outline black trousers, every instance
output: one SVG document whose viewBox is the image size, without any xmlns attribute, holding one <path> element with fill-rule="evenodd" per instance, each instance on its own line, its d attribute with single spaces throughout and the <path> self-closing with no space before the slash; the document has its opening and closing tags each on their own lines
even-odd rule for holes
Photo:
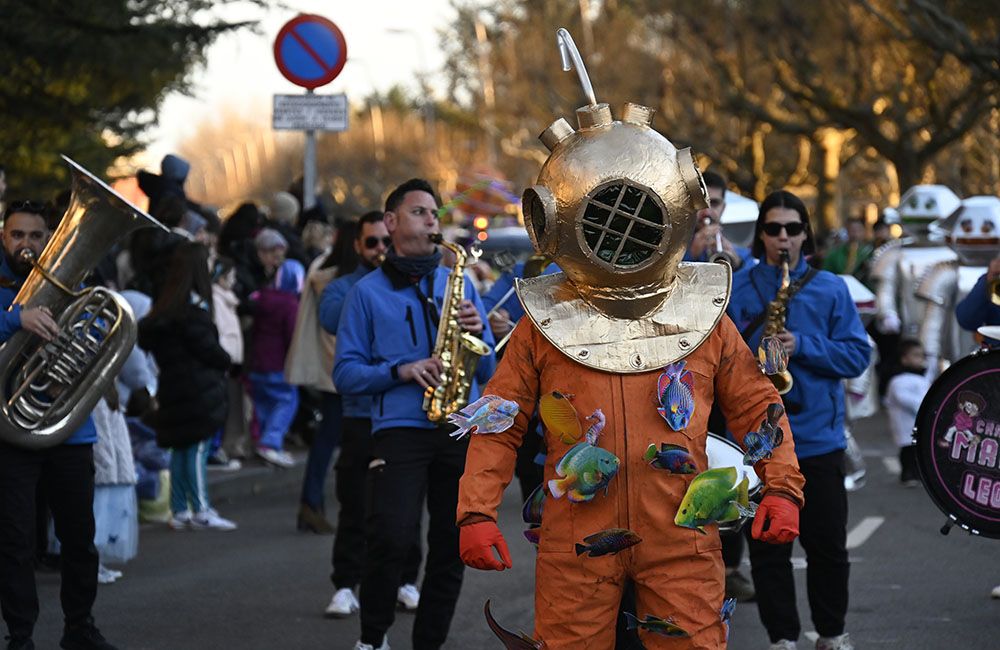
<svg viewBox="0 0 1000 650">
<path fill-rule="evenodd" d="M 337 528 L 332 550 L 332 571 L 331 579 L 336 589 L 347 588 L 353 589 L 360 583 L 366 555 L 365 522 L 366 480 L 369 464 L 372 459 L 372 447 L 371 420 L 367 418 L 344 418 L 341 434 L 341 452 L 335 467 L 335 490 L 339 505 Z M 420 522 L 418 518 L 410 553 L 404 565 L 400 584 L 415 584 L 422 556 L 420 541 Z"/>
<path fill-rule="evenodd" d="M 61 602 L 66 624 L 80 624 L 90 617 L 97 590 L 98 553 L 94 545 L 95 527 L 93 511 L 94 485 L 94 465 L 91 445 L 62 445 L 39 451 L 30 451 L 0 443 L 0 607 L 10 635 L 14 637 L 31 637 L 39 611 L 34 573 L 35 542 L 36 490 L 44 490 L 54 522 L 55 532 L 61 543 Z"/>
<path fill-rule="evenodd" d="M 844 486 L 843 451 L 798 460 L 805 479 L 804 495 L 805 505 L 800 514 L 800 541 L 807 558 L 807 593 L 813 623 L 819 636 L 830 637 L 843 634 L 848 603 L 849 562 L 846 548 L 847 494 Z M 793 544 L 773 545 L 750 539 L 749 552 L 760 617 L 773 643 L 782 639 L 797 640 L 802 628 L 797 611 L 791 557 Z"/>
<path fill-rule="evenodd" d="M 414 650 L 438 650 L 446 640 L 463 579 L 464 566 L 459 556 L 459 533 L 455 521 L 458 497 L 458 482 L 464 470 L 468 439 L 456 441 L 442 428 L 432 430 L 401 428 L 381 430 L 374 435 L 372 467 L 368 470 L 369 498 L 366 513 L 367 560 L 365 564 L 360 593 L 361 641 L 378 647 L 394 620 L 397 588 L 412 547 L 413 531 L 422 514 L 425 497 L 429 514 L 428 550 L 419 606 L 413 628 L 412 646 Z"/>
</svg>

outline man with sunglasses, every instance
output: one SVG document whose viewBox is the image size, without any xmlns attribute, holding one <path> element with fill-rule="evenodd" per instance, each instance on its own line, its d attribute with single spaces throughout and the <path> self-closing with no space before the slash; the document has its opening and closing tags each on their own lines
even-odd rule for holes
<svg viewBox="0 0 1000 650">
<path fill-rule="evenodd" d="M 0 548 L 0 608 L 8 629 L 8 650 L 30 650 L 35 647 L 31 637 L 39 610 L 34 574 L 35 551 L 33 538 L 36 491 L 44 489 L 61 545 L 61 596 L 65 625 L 60 647 L 71 650 L 114 650 L 93 624 L 92 611 L 97 589 L 98 554 L 94 545 L 95 527 L 93 511 L 94 483 L 92 447 L 97 437 L 93 420 L 89 419 L 61 445 L 39 450 L 29 450 L 0 442 Z M 24 309 L 12 303 L 33 267 L 20 256 L 27 250 L 39 257 L 49 238 L 47 223 L 48 206 L 40 202 L 18 200 L 5 208 L 2 235 L 3 253 L 0 269 L 0 341 L 4 342 L 22 328 L 48 341 L 58 335 L 58 327 L 47 307 Z"/>
<path fill-rule="evenodd" d="M 854 647 L 844 631 L 848 600 L 849 561 L 846 546 L 847 500 L 842 467 L 845 447 L 843 379 L 859 376 L 868 365 L 870 350 L 866 333 L 844 282 L 834 274 L 809 268 L 804 257 L 815 247 L 806 209 L 799 197 L 780 190 L 769 195 L 761 205 L 752 249 L 760 264 L 734 278 L 731 299 L 727 311 L 753 352 L 757 350 L 767 321 L 768 304 L 777 297 L 782 278 L 781 251 L 788 253 L 790 276 L 784 328 L 776 334 L 789 357 L 788 369 L 793 378 L 792 388 L 782 397 L 794 437 L 795 452 L 805 481 L 803 507 L 800 514 L 800 540 L 806 552 L 808 595 L 813 622 L 819 635 L 817 650 L 849 650 Z M 751 538 L 749 543 L 752 571 L 761 619 L 772 641 L 771 650 L 794 649 L 800 632 L 791 562 L 792 544 L 765 544 Z"/>
<path fill-rule="evenodd" d="M 441 383 L 442 363 L 432 355 L 450 270 L 440 265 L 442 255 L 429 236 L 439 234 L 438 201 L 431 186 L 423 179 L 410 179 L 391 192 L 386 200 L 384 221 L 392 243 L 381 266 L 358 281 L 347 296 L 338 325 L 334 382 L 341 395 L 365 394 L 372 395 L 372 458 L 367 471 L 368 502 L 373 507 L 366 515 L 367 554 L 360 589 L 361 636 L 355 650 L 387 650 L 386 632 L 393 623 L 400 582 L 412 549 L 412 536 L 422 516 L 425 500 L 429 514 L 428 554 L 412 638 L 413 650 L 437 650 L 445 643 L 460 590 L 464 567 L 459 555 L 459 532 L 454 519 L 458 503 L 458 481 L 464 471 L 468 438 L 456 440 L 448 436 L 454 427 L 431 422 L 422 408 L 425 390 Z M 493 348 L 494 338 L 485 326 L 486 312 L 472 282 L 467 279 L 457 317 L 458 325 Z M 475 375 L 478 385 L 483 385 L 496 368 L 493 354 L 481 357 Z M 469 401 L 479 398 L 477 383 L 473 383 Z"/>
<path fill-rule="evenodd" d="M 339 455 L 335 468 L 335 490 L 339 505 L 338 517 L 332 555 L 333 570 L 331 578 L 336 591 L 325 611 L 326 617 L 345 618 L 358 611 L 360 605 L 354 592 L 362 577 L 366 547 L 364 530 L 365 508 L 365 479 L 372 454 L 372 399 L 371 395 L 343 394 L 342 399 L 343 423 Z M 348 292 L 358 281 L 380 266 L 391 244 L 381 211 L 370 211 L 358 220 L 354 247 L 360 262 L 355 270 L 330 282 L 322 294 L 319 310 L 321 326 L 335 336 Z M 419 603 L 419 591 L 415 585 L 422 555 L 418 528 L 415 532 L 413 548 L 407 562 L 396 599 L 405 610 L 415 611 Z"/>
<path fill-rule="evenodd" d="M 727 181 L 723 176 L 711 171 L 707 171 L 702 174 L 708 192 L 709 206 L 699 212 L 694 234 L 683 261 L 708 262 L 712 254 L 720 251 L 716 250 L 720 240 L 722 251 L 738 261 L 733 270 L 737 271 L 752 263 L 753 257 L 749 249 L 734 245 L 721 231 L 721 219 L 726 207 L 725 196 Z"/>
</svg>

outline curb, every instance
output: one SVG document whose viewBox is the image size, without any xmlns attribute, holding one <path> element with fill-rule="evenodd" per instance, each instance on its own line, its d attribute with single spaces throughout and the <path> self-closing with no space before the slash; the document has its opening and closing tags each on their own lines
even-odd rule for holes
<svg viewBox="0 0 1000 650">
<path fill-rule="evenodd" d="M 294 454 L 296 463 L 293 467 L 285 469 L 258 463 L 254 460 L 245 461 L 245 466 L 236 472 L 216 471 L 209 470 L 208 481 L 213 502 L 230 502 L 242 498 L 259 496 L 301 487 L 305 471 L 306 453 Z"/>
</svg>

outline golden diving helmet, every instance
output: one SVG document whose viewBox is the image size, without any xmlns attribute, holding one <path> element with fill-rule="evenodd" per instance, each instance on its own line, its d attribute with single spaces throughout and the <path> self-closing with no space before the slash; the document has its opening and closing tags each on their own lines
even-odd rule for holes
<svg viewBox="0 0 1000 650">
<path fill-rule="evenodd" d="M 564 69 L 576 68 L 591 104 L 577 109 L 578 130 L 560 118 L 539 136 L 551 153 L 538 174 L 537 183 L 524 191 L 522 204 L 528 233 L 538 253 L 558 264 L 562 273 L 518 281 L 518 292 L 527 314 L 541 333 L 561 351 L 583 365 L 607 371 L 635 373 L 659 369 L 691 353 L 704 341 L 723 315 L 730 294 L 731 270 L 727 265 L 680 263 L 695 227 L 697 211 L 707 207 L 707 192 L 689 149 L 677 150 L 671 142 L 650 127 L 653 110 L 636 104 L 626 104 L 617 121 L 607 104 L 597 102 L 580 56 L 567 30 L 557 32 Z"/>
</svg>

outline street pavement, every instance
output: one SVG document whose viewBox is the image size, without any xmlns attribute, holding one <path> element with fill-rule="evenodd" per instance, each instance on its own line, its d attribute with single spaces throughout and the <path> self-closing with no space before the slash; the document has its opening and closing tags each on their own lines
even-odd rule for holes
<svg viewBox="0 0 1000 650">
<path fill-rule="evenodd" d="M 298 533 L 294 528 L 301 467 L 287 472 L 255 467 L 213 485 L 220 513 L 239 522 L 239 530 L 230 533 L 169 531 L 163 524 L 142 527 L 139 557 L 124 567 L 124 579 L 100 588 L 95 612 L 99 628 L 120 647 L 138 650 L 305 649 L 351 649 L 359 633 L 358 619 L 326 620 L 321 615 L 333 592 L 329 579 L 332 537 Z M 975 538 L 955 528 L 948 537 L 938 532 L 945 519 L 920 488 L 906 489 L 898 485 L 896 457 L 882 415 L 857 423 L 855 434 L 864 451 L 869 471 L 866 486 L 850 495 L 851 593 L 848 628 L 858 648 L 992 649 L 1000 647 L 1000 600 L 990 600 L 989 591 L 1000 582 L 1000 540 Z M 446 649 L 499 648 L 481 613 L 485 599 L 492 599 L 494 616 L 508 629 L 532 631 L 533 550 L 521 534 L 519 492 L 512 488 L 501 512 L 501 526 L 513 553 L 514 569 L 502 573 L 468 570 Z M 40 649 L 56 648 L 61 627 L 57 574 L 40 573 L 38 579 L 42 611 L 35 638 Z M 753 603 L 738 605 L 734 616 L 730 648 L 764 650 L 769 645 Z M 796 561 L 797 594 L 804 632 L 798 647 L 812 648 L 803 559 Z M 394 650 L 409 650 L 413 616 L 400 613 L 388 637 Z"/>
</svg>

